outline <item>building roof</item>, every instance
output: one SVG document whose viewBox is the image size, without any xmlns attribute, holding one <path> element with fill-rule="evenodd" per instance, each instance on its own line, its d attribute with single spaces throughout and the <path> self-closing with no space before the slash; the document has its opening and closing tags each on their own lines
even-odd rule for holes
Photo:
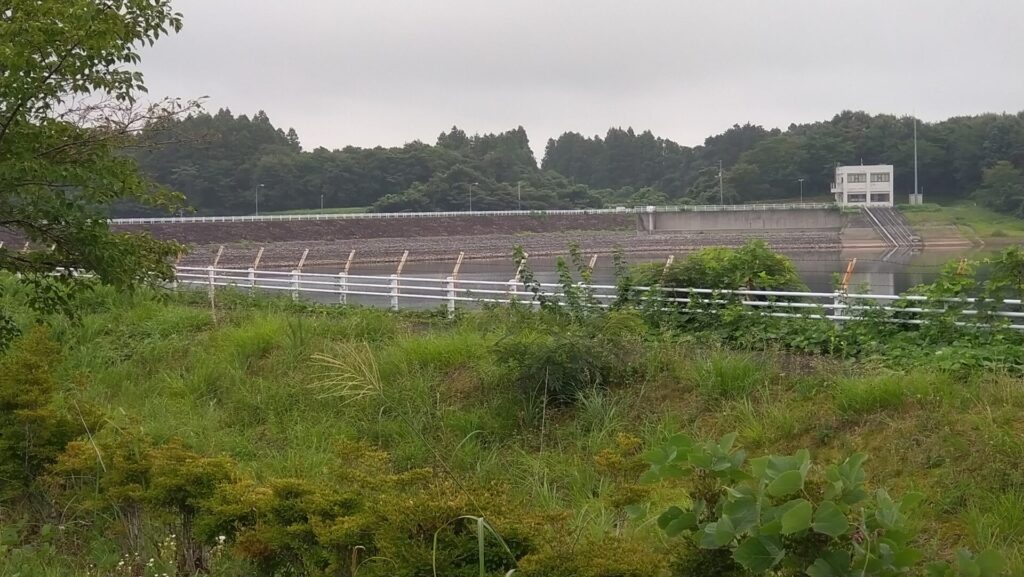
<svg viewBox="0 0 1024 577">
<path fill-rule="evenodd" d="M 860 170 L 892 170 L 894 165 L 887 164 L 885 165 L 859 165 L 837 166 L 836 168 L 837 172 L 846 172 Z"/>
</svg>

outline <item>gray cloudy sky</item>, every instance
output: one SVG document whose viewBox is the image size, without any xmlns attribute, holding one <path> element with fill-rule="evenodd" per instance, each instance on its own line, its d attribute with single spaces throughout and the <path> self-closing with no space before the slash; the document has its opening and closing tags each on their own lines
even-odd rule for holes
<svg viewBox="0 0 1024 577">
<path fill-rule="evenodd" d="M 548 138 L 570 130 L 603 135 L 609 126 L 634 126 L 691 146 L 733 124 L 747 121 L 773 127 L 828 118 L 843 109 L 918 115 L 927 120 L 991 111 L 1024 110 L 1024 0 L 1015 0 L 283 0 L 176 0 L 174 7 L 185 15 L 185 30 L 144 51 L 142 67 L 152 96 L 209 96 L 208 109 L 228 107 L 237 114 L 265 109 L 276 126 L 296 128 L 305 148 L 394 145 L 415 139 L 433 142 L 439 132 L 455 124 L 469 132 L 494 132 L 524 125 L 538 153 Z"/>
</svg>

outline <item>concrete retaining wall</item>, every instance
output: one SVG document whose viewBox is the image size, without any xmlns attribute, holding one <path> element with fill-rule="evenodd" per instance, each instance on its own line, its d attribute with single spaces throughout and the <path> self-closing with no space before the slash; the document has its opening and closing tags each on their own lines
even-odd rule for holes
<svg viewBox="0 0 1024 577">
<path fill-rule="evenodd" d="M 845 225 L 846 219 L 843 213 L 837 210 L 821 209 L 796 209 L 792 210 L 697 212 L 657 213 L 638 215 L 642 220 L 643 228 L 650 232 L 740 231 L 763 230 L 783 231 L 790 230 L 829 230 L 838 231 Z"/>
</svg>

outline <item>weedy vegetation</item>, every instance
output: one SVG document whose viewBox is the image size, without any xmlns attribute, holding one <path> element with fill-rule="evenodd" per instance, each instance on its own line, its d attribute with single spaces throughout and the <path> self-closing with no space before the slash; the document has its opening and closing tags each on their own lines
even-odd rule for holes
<svg viewBox="0 0 1024 577">
<path fill-rule="evenodd" d="M 786 318 L 751 315 L 728 295 L 683 303 L 639 296 L 630 286 L 796 287 L 792 264 L 756 243 L 740 249 L 707 251 L 666 269 L 620 265 L 620 298 L 608 307 L 596 307 L 586 264 L 575 246 L 560 267 L 562 300 L 544 296 L 526 265 L 520 280 L 536 290 L 534 301 L 448 315 L 323 306 L 224 291 L 214 320 L 204 295 L 94 289 L 75 296 L 76 318 L 41 312 L 6 278 L 0 302 L 11 318 L 0 357 L 0 575 L 231 576 L 385 576 L 671 577 L 752 575 L 984 577 L 1024 573 L 1024 484 L 1018 472 L 1024 456 L 1024 341 L 995 312 L 997 299 L 1020 298 L 1023 258 L 1015 249 L 976 266 L 955 266 L 916 293 L 941 298 L 977 296 L 977 322 L 957 325 L 955 300 L 919 325 L 894 324 L 901 310 L 868 310 L 858 320 L 837 324 L 808 317 Z"/>
</svg>

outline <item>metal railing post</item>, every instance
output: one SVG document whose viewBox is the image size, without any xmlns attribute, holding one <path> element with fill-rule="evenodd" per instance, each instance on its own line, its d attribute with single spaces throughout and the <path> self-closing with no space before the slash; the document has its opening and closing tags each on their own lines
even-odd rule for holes
<svg viewBox="0 0 1024 577">
<path fill-rule="evenodd" d="M 390 309 L 394 311 L 399 311 L 399 275 L 393 273 L 390 277 L 390 281 L 389 285 L 390 289 Z"/>
<path fill-rule="evenodd" d="M 448 318 L 454 318 L 456 311 L 456 296 L 455 277 L 449 275 L 446 279 L 446 295 L 447 299 L 446 303 Z"/>
<path fill-rule="evenodd" d="M 255 268 L 249 266 L 248 271 L 249 291 L 251 295 L 255 294 L 256 284 Z"/>
<path fill-rule="evenodd" d="M 507 289 L 508 303 L 510 304 L 515 299 L 515 295 L 517 291 L 517 278 L 511 278 L 507 283 Z"/>
<path fill-rule="evenodd" d="M 346 272 L 342 272 L 338 274 L 339 294 L 339 304 L 343 305 L 347 304 L 347 276 L 348 276 Z"/>
<path fill-rule="evenodd" d="M 292 298 L 295 302 L 299 299 L 300 289 L 300 274 L 298 269 L 293 269 L 291 277 L 292 281 L 291 285 L 292 291 Z"/>
</svg>

